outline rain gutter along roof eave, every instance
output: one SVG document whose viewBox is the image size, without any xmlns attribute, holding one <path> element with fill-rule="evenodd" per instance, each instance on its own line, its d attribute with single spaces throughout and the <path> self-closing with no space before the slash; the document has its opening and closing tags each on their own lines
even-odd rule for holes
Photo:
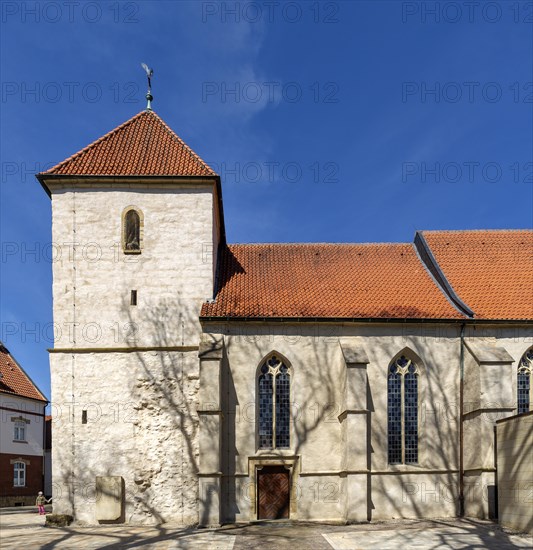
<svg viewBox="0 0 533 550">
<path fill-rule="evenodd" d="M 240 316 L 199 316 L 200 323 L 221 322 L 258 322 L 293 323 L 374 323 L 397 324 L 417 323 L 452 324 L 466 324 L 470 325 L 481 324 L 533 324 L 533 319 L 476 319 L 467 317 L 461 318 L 391 318 L 369 317 L 270 317 L 264 316 L 260 317 Z"/>
<path fill-rule="evenodd" d="M 25 396 L 17 393 L 4 390 L 0 389 L 0 393 L 6 395 L 17 398 L 31 400 L 39 403 L 46 404 L 43 406 L 47 406 L 51 402 L 47 399 L 40 399 L 33 397 Z M 39 391 L 38 389 L 39 393 L 41 393 L 40 389 Z"/>
</svg>

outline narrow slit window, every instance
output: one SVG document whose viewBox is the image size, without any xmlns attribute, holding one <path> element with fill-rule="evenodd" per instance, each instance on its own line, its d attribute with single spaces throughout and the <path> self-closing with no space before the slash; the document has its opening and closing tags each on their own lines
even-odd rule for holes
<svg viewBox="0 0 533 550">
<path fill-rule="evenodd" d="M 87 424 L 87 410 L 82 410 L 82 424 Z"/>
<path fill-rule="evenodd" d="M 132 306 L 136 306 L 137 304 L 137 290 L 131 290 L 130 301 L 130 305 Z"/>
</svg>

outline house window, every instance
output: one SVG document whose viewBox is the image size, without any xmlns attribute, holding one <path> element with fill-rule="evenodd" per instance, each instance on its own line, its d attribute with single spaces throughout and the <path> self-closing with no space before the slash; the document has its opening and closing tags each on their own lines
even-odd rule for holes
<svg viewBox="0 0 533 550">
<path fill-rule="evenodd" d="M 142 213 L 134 208 L 128 208 L 123 215 L 123 233 L 122 237 L 124 253 L 141 253 L 141 242 L 142 234 L 141 236 L 142 222 Z"/>
<path fill-rule="evenodd" d="M 22 421 L 16 421 L 14 427 L 14 440 L 17 441 L 25 441 L 26 439 L 25 429 L 26 427 L 26 423 Z"/>
<path fill-rule="evenodd" d="M 390 365 L 388 376 L 388 463 L 393 464 L 406 464 L 418 462 L 418 383 L 419 371 L 416 363 L 402 355 Z"/>
<path fill-rule="evenodd" d="M 517 413 L 519 414 L 529 412 L 531 407 L 531 399 L 533 364 L 533 346 L 523 355 L 518 366 L 517 379 Z"/>
<path fill-rule="evenodd" d="M 258 415 L 259 449 L 290 448 L 290 384 L 291 370 L 277 356 L 273 355 L 263 363 L 260 370 L 258 381 L 259 410 Z"/>
<path fill-rule="evenodd" d="M 22 462 L 14 462 L 14 487 L 24 487 L 26 483 L 26 464 Z"/>
</svg>

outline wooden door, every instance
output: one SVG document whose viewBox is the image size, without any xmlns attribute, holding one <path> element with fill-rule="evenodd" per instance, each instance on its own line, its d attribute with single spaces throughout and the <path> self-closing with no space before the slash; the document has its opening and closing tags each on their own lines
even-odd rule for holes
<svg viewBox="0 0 533 550">
<path fill-rule="evenodd" d="M 290 490 L 290 477 L 289 472 L 284 466 L 265 466 L 257 472 L 258 502 L 258 519 L 289 519 Z"/>
</svg>

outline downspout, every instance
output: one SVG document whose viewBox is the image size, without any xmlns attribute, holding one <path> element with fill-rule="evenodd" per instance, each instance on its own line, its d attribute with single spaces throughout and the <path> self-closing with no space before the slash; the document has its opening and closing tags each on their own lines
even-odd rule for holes
<svg viewBox="0 0 533 550">
<path fill-rule="evenodd" d="M 42 488 L 41 489 L 46 497 L 45 490 L 45 464 L 46 456 L 45 458 L 46 450 L 45 452 L 46 440 L 46 405 L 42 408 L 43 415 L 43 419 L 42 442 L 42 467 L 41 484 Z"/>
<path fill-rule="evenodd" d="M 463 415 L 464 385 L 464 339 L 465 323 L 461 324 L 460 339 L 460 381 L 459 424 L 459 517 L 464 517 L 465 513 L 464 482 L 464 450 Z"/>
</svg>

